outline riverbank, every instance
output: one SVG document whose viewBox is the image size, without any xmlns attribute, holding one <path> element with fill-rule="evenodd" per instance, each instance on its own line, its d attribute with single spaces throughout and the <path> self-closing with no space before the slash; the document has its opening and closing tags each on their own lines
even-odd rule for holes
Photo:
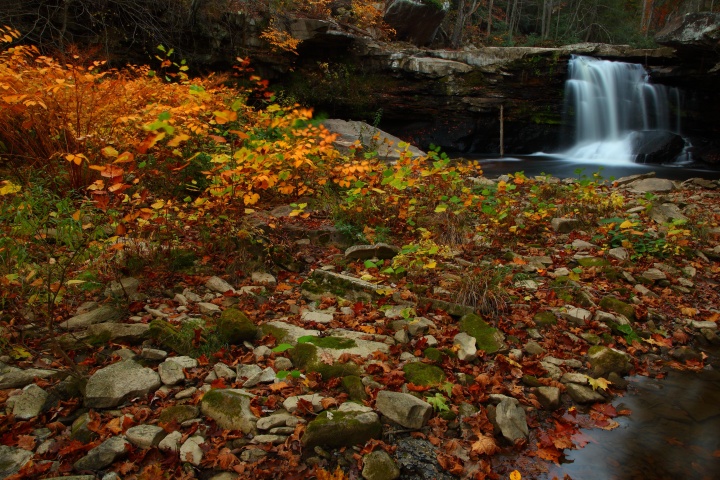
<svg viewBox="0 0 720 480">
<path fill-rule="evenodd" d="M 126 257 L 116 276 L 103 285 L 65 296 L 53 322 L 40 324 L 29 318 L 3 318 L 10 345 L 0 364 L 0 399 L 4 406 L 0 463 L 6 478 L 49 478 L 72 472 L 92 478 L 160 478 L 165 471 L 174 478 L 320 478 L 341 468 L 336 478 L 507 478 L 515 469 L 525 478 L 539 478 L 571 450 L 583 447 L 580 428 L 616 429 L 618 416 L 635 414 L 608 404 L 627 389 L 626 375 L 664 376 L 669 369 L 696 370 L 711 368 L 702 349 L 718 343 L 718 198 L 718 181 L 703 179 L 675 182 L 649 177 L 620 178 L 610 187 L 589 178 L 576 182 L 512 175 L 493 180 L 477 176 L 464 180 L 479 198 L 484 220 L 471 226 L 450 222 L 442 207 L 421 220 L 426 226 L 440 221 L 441 236 L 398 245 L 377 225 L 364 234 L 379 243 L 364 245 L 330 223 L 322 203 L 283 205 L 249 214 L 258 243 L 229 247 L 222 227 L 212 233 L 217 250 L 183 258 L 134 238 L 117 242 Z M 62 352 L 48 349 L 48 334 L 58 338 Z M 187 246 L 201 233 L 188 228 L 183 240 Z"/>
</svg>

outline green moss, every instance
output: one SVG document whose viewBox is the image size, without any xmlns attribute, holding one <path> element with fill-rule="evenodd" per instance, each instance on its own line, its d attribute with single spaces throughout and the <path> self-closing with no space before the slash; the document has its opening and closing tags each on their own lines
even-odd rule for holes
<svg viewBox="0 0 720 480">
<path fill-rule="evenodd" d="M 446 376 L 443 370 L 436 366 L 420 362 L 413 362 L 405 365 L 403 368 L 407 382 L 422 386 L 434 386 L 442 384 L 446 380 Z"/>
<path fill-rule="evenodd" d="M 255 432 L 255 425 L 253 421 L 255 417 L 250 409 L 250 405 L 251 397 L 235 391 L 224 389 L 214 389 L 206 392 L 201 401 L 201 409 L 202 413 L 214 419 L 218 426 L 225 429 L 240 430 L 244 433 L 250 433 Z"/>
<path fill-rule="evenodd" d="M 310 343 L 302 343 L 287 351 L 294 365 L 299 369 L 303 369 L 307 372 L 315 372 L 320 374 L 324 379 L 344 377 L 350 375 L 354 375 L 359 376 L 361 372 L 358 366 L 354 363 L 344 363 L 336 362 L 332 364 L 328 364 L 318 360 L 318 347 Z"/>
<path fill-rule="evenodd" d="M 192 343 L 193 337 L 186 332 L 182 332 L 180 328 L 177 328 L 166 321 L 161 319 L 154 319 L 150 324 L 148 335 L 160 346 L 182 355 L 190 355 L 194 349 Z"/>
<path fill-rule="evenodd" d="M 297 345 L 288 351 L 291 360 L 296 368 L 303 369 L 309 365 L 317 361 L 317 348 L 315 345 L 308 343 L 303 343 Z"/>
<path fill-rule="evenodd" d="M 216 333 L 220 341 L 232 344 L 240 344 L 246 341 L 251 341 L 256 339 L 258 335 L 258 329 L 248 317 L 244 313 L 237 309 L 233 308 L 227 308 L 221 315 L 217 323 Z"/>
<path fill-rule="evenodd" d="M 376 415 L 371 422 L 373 413 L 345 412 L 334 410 L 320 413 L 314 420 L 309 423 L 301 440 L 305 448 L 310 449 L 320 445 L 333 448 L 348 447 L 356 445 L 362 445 L 372 438 L 379 438 L 382 432 L 382 426 Z"/>
<path fill-rule="evenodd" d="M 635 319 L 635 308 L 631 305 L 611 296 L 605 296 L 600 302 L 599 306 L 603 309 L 618 313 L 628 318 L 629 320 L 634 321 Z"/>
<path fill-rule="evenodd" d="M 542 386 L 542 385 L 537 378 L 537 377 L 530 375 L 523 375 L 522 380 L 523 384 L 524 384 L 530 387 L 537 387 Z"/>
<path fill-rule="evenodd" d="M 474 314 L 467 314 L 461 318 L 459 324 L 460 330 L 474 337 L 476 340 L 478 350 L 482 350 L 488 353 L 494 353 L 503 348 L 504 336 L 499 330 L 491 326 L 478 315 Z"/>
<path fill-rule="evenodd" d="M 87 343 L 93 346 L 98 346 L 107 344 L 111 340 L 112 336 L 109 331 L 103 331 L 96 335 L 86 339 Z"/>
<path fill-rule="evenodd" d="M 600 267 L 609 265 L 609 262 L 603 258 L 591 257 L 587 257 L 585 258 L 581 258 L 577 259 L 578 264 L 583 267 Z"/>
<path fill-rule="evenodd" d="M 353 339 L 338 337 L 313 337 L 306 342 L 321 348 L 340 349 L 347 349 L 357 347 L 357 343 Z"/>
<path fill-rule="evenodd" d="M 170 423 L 174 421 L 181 423 L 192 419 L 198 417 L 199 413 L 198 408 L 192 405 L 182 404 L 184 405 L 174 405 L 163 409 L 158 419 L 158 423 Z"/>
<path fill-rule="evenodd" d="M 360 376 L 354 375 L 348 375 L 343 378 L 341 383 L 343 388 L 348 394 L 351 400 L 361 402 L 369 398 L 366 392 Z"/>
<path fill-rule="evenodd" d="M 260 328 L 262 335 L 272 335 L 276 339 L 277 343 L 282 343 L 287 336 L 287 331 L 281 328 L 271 325 L 267 324 L 263 324 Z"/>
<path fill-rule="evenodd" d="M 442 360 L 442 354 L 440 350 L 436 348 L 432 347 L 427 347 L 423 352 L 424 357 L 434 362 L 441 362 Z"/>
</svg>

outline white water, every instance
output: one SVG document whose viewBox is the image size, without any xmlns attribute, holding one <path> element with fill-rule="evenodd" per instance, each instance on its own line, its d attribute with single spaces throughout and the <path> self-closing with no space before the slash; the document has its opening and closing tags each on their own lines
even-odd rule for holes
<svg viewBox="0 0 720 480">
<path fill-rule="evenodd" d="M 572 56 L 569 66 L 569 78 L 565 86 L 566 117 L 574 121 L 575 146 L 562 154 L 573 159 L 602 161 L 612 164 L 632 162 L 635 156 L 633 152 L 633 132 L 644 130 L 663 130 L 678 133 L 680 128 L 679 113 L 679 95 L 676 89 L 669 89 L 664 86 L 649 83 L 648 74 L 641 65 L 610 61 L 580 56 Z"/>
</svg>

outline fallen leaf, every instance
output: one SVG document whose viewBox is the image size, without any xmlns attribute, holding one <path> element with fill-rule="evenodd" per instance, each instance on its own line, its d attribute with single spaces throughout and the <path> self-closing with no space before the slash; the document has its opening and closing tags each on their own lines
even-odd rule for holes
<svg viewBox="0 0 720 480">
<path fill-rule="evenodd" d="M 472 452 L 479 454 L 492 455 L 498 451 L 498 448 L 495 442 L 494 438 L 488 436 L 482 435 L 479 439 L 472 444 L 471 447 Z"/>
</svg>

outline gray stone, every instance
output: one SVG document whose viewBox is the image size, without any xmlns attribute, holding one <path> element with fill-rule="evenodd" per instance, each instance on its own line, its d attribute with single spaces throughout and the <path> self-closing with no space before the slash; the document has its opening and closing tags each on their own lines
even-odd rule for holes
<svg viewBox="0 0 720 480">
<path fill-rule="evenodd" d="M 0 445 L 0 478 L 4 479 L 16 473 L 31 460 L 33 456 L 33 452 L 18 448 Z"/>
<path fill-rule="evenodd" d="M 395 341 L 401 344 L 408 344 L 412 339 L 408 331 L 404 329 L 399 329 L 392 337 L 396 340 Z"/>
<path fill-rule="evenodd" d="M 181 461 L 190 463 L 196 466 L 200 465 L 203 457 L 203 452 L 200 446 L 206 441 L 202 436 L 196 435 L 187 439 L 182 445 L 179 450 Z"/>
<path fill-rule="evenodd" d="M 317 311 L 309 311 L 305 310 L 301 315 L 301 319 L 306 322 L 313 322 L 322 324 L 326 324 L 331 323 L 334 317 L 332 313 L 329 313 Z"/>
<path fill-rule="evenodd" d="M 592 318 L 592 314 L 590 311 L 580 308 L 574 307 L 570 307 L 565 311 L 560 313 L 561 316 L 570 322 L 576 324 L 582 325 Z"/>
<path fill-rule="evenodd" d="M 77 461 L 73 466 L 75 470 L 81 471 L 86 470 L 100 470 L 110 465 L 125 455 L 130 447 L 130 443 L 121 437 L 116 436 L 108 439 L 88 452 L 86 456 Z"/>
<path fill-rule="evenodd" d="M 378 243 L 374 245 L 358 245 L 352 246 L 346 249 L 345 254 L 345 259 L 366 260 L 374 258 L 383 259 L 391 259 L 400 252 L 400 248 L 396 246 L 383 243 Z"/>
<path fill-rule="evenodd" d="M 180 447 L 180 442 L 182 438 L 183 434 L 179 431 L 175 431 L 168 434 L 163 440 L 159 442 L 158 447 L 161 451 L 171 452 L 175 452 L 179 451 Z"/>
<path fill-rule="evenodd" d="M 549 377 L 556 380 L 560 378 L 563 374 L 562 370 L 558 366 L 546 361 L 541 361 L 540 364 L 547 372 L 548 376 Z"/>
<path fill-rule="evenodd" d="M 160 387 L 161 383 L 159 375 L 151 369 L 142 366 L 132 360 L 127 360 L 116 363 L 95 372 L 90 378 L 87 383 L 85 397 L 85 406 L 92 408 L 107 408 L 116 406 L 129 398 L 144 396 Z"/>
<path fill-rule="evenodd" d="M 453 345 L 458 347 L 457 354 L 460 361 L 474 361 L 477 357 L 476 339 L 464 332 L 461 332 L 454 336 Z"/>
<path fill-rule="evenodd" d="M 61 328 L 67 330 L 76 330 L 84 328 L 97 323 L 116 322 L 123 316 L 123 312 L 110 306 L 103 306 L 96 309 L 73 317 L 63 322 L 56 324 Z"/>
<path fill-rule="evenodd" d="M 234 379 L 237 375 L 236 370 L 232 369 L 227 365 L 221 362 L 217 362 L 213 367 L 213 370 L 217 378 Z"/>
<path fill-rule="evenodd" d="M 163 428 L 154 425 L 144 424 L 143 425 L 139 425 L 129 428 L 125 433 L 126 438 L 135 445 L 141 448 L 150 448 L 156 446 L 164 439 L 167 434 Z"/>
<path fill-rule="evenodd" d="M 279 412 L 281 413 L 276 413 L 269 416 L 258 419 L 256 427 L 259 430 L 265 431 L 274 428 L 279 427 L 286 426 L 288 419 L 295 417 L 289 413 L 285 412 Z"/>
<path fill-rule="evenodd" d="M 216 314 L 220 314 L 222 311 L 218 305 L 212 303 L 206 302 L 199 302 L 198 304 L 199 310 L 202 315 L 207 315 L 211 316 Z"/>
<path fill-rule="evenodd" d="M 667 275 L 659 269 L 655 268 L 650 268 L 641 274 L 642 277 L 648 280 L 655 281 L 667 279 Z"/>
<path fill-rule="evenodd" d="M 388 161 L 397 161 L 400 157 L 400 153 L 398 145 L 402 140 L 364 122 L 358 121 L 349 121 L 338 119 L 328 119 L 322 123 L 330 132 L 338 134 L 338 138 L 332 144 L 342 153 L 349 153 L 350 149 L 354 147 L 355 142 L 359 140 L 362 145 L 369 146 L 373 144 L 377 144 L 376 152 L 379 160 Z M 412 157 L 421 157 L 426 156 L 426 153 L 413 146 L 409 146 L 408 151 Z M 372 139 L 377 135 L 377 140 Z"/>
<path fill-rule="evenodd" d="M 553 411 L 557 409 L 560 405 L 560 390 L 556 387 L 542 386 L 537 388 L 536 396 L 538 400 L 545 410 Z"/>
<path fill-rule="evenodd" d="M 121 278 L 120 282 L 114 281 L 109 284 L 104 293 L 106 297 L 126 297 L 132 300 L 139 298 L 137 297 L 139 286 L 139 280 L 132 277 Z"/>
<path fill-rule="evenodd" d="M 362 477 L 367 480 L 393 480 L 399 478 L 400 474 L 400 470 L 396 463 L 386 451 L 380 449 L 367 454 L 363 458 L 363 462 Z"/>
<path fill-rule="evenodd" d="M 301 400 L 307 402 L 311 404 L 315 413 L 319 412 L 323 410 L 322 401 L 324 397 L 318 394 L 310 394 L 306 395 L 294 396 L 289 397 L 283 402 L 283 406 L 287 412 L 292 414 L 298 409 L 298 405 Z"/>
<path fill-rule="evenodd" d="M 427 334 L 431 330 L 436 330 L 437 328 L 435 323 L 428 319 L 424 317 L 416 317 L 407 324 L 407 329 L 410 334 L 414 337 L 418 335 L 423 335 Z"/>
<path fill-rule="evenodd" d="M 185 381 L 185 376 L 183 368 L 181 364 L 170 359 L 169 359 L 159 365 L 158 370 L 159 377 L 164 385 L 175 385 Z"/>
<path fill-rule="evenodd" d="M 167 359 L 168 354 L 166 351 L 158 349 L 143 347 L 140 355 L 142 359 L 148 360 L 159 361 Z"/>
<path fill-rule="evenodd" d="M 235 290 L 231 285 L 224 280 L 216 276 L 212 276 L 205 284 L 206 288 L 215 292 L 220 293 L 224 293 L 228 291 L 234 292 Z M 199 298 L 197 301 L 200 302 Z M 189 300 L 191 298 L 188 296 Z"/>
<path fill-rule="evenodd" d="M 588 385 L 588 378 L 585 374 L 571 372 L 567 372 L 560 379 L 561 383 L 565 384 L 570 383 L 574 383 L 582 385 Z"/>
<path fill-rule="evenodd" d="M 274 364 L 274 368 L 279 371 L 286 370 L 284 371 L 288 371 L 293 368 L 293 364 L 291 360 L 289 358 L 285 357 L 277 357 L 275 360 Z"/>
<path fill-rule="evenodd" d="M 655 192 L 669 192 L 676 189 L 674 182 L 668 179 L 654 178 L 647 178 L 633 182 L 627 185 L 632 189 L 640 193 Z"/>
<path fill-rule="evenodd" d="M 237 377 L 239 380 L 244 378 L 245 379 L 249 379 L 255 376 L 260 374 L 263 370 L 259 365 L 253 364 L 243 365 L 245 364 L 239 364 L 237 367 Z"/>
<path fill-rule="evenodd" d="M 589 387 L 573 383 L 568 383 L 566 386 L 566 391 L 575 402 L 580 404 L 602 402 L 606 399 L 599 393 Z"/>
<path fill-rule="evenodd" d="M 553 218 L 551 221 L 551 226 L 555 232 L 562 233 L 570 233 L 578 227 L 580 223 L 578 219 L 572 218 Z"/>
<path fill-rule="evenodd" d="M 186 356 L 176 356 L 172 357 L 168 357 L 165 362 L 173 362 L 179 364 L 183 368 L 189 369 L 198 367 L 198 361 L 192 357 Z"/>
<path fill-rule="evenodd" d="M 527 424 L 525 411 L 514 398 L 506 397 L 497 405 L 495 418 L 498 426 L 504 438 L 513 443 L 517 440 L 527 438 L 529 432 Z"/>
<path fill-rule="evenodd" d="M 129 342 L 140 342 L 146 335 L 150 328 L 149 324 L 135 324 L 113 323 L 104 322 L 91 325 L 86 329 L 89 336 L 98 338 L 107 339 L 108 341 Z"/>
<path fill-rule="evenodd" d="M 681 209 L 677 205 L 671 203 L 667 203 L 653 206 L 649 213 L 652 220 L 659 224 L 663 224 L 668 223 L 674 220 L 688 220 L 688 217 L 682 213 Z"/>
<path fill-rule="evenodd" d="M 531 340 L 525 344 L 523 348 L 525 352 L 531 355 L 541 355 L 547 351 L 535 341 Z"/>
<path fill-rule="evenodd" d="M 251 276 L 252 281 L 254 284 L 267 285 L 275 285 L 277 282 L 276 278 L 272 275 L 268 273 L 264 272 L 253 272 Z"/>
<path fill-rule="evenodd" d="M 213 419 L 221 428 L 233 430 L 240 430 L 244 433 L 254 433 L 256 430 L 255 424 L 257 419 L 250 409 L 250 403 L 252 395 L 242 390 L 230 389 L 214 389 L 206 393 L 203 397 L 201 403 L 201 410 L 203 414 Z"/>
<path fill-rule="evenodd" d="M 629 257 L 629 253 L 626 248 L 620 247 L 616 247 L 608 250 L 608 256 L 613 259 L 620 261 L 626 261 Z"/>
<path fill-rule="evenodd" d="M 49 378 L 56 375 L 58 371 L 39 369 L 22 369 L 8 365 L 0 361 L 0 389 L 21 388 L 33 382 L 35 378 Z"/>
<path fill-rule="evenodd" d="M 306 430 L 301 439 L 302 444 L 309 449 L 317 446 L 321 446 L 333 448 L 346 447 L 357 445 L 364 445 L 368 440 L 381 437 L 382 427 L 378 415 L 374 412 L 345 412 L 334 410 L 323 412 L 307 424 Z"/>
<path fill-rule="evenodd" d="M 708 11 L 689 13 L 685 15 L 678 15 L 667 23 L 656 35 L 654 39 L 658 44 L 675 48 L 684 57 L 691 55 L 698 56 L 710 54 L 715 55 L 720 45 L 720 14 Z"/>
<path fill-rule="evenodd" d="M 381 413 L 393 421 L 409 429 L 419 429 L 423 427 L 431 417 L 433 410 L 430 404 L 412 395 L 404 393 L 382 390 L 377 395 L 375 408 Z"/>
<path fill-rule="evenodd" d="M 578 239 L 574 240 L 571 245 L 574 249 L 579 250 L 591 250 L 597 248 L 597 245 L 588 242 L 583 240 Z"/>
<path fill-rule="evenodd" d="M 327 295 L 339 297 L 355 301 L 371 301 L 381 296 L 377 292 L 379 286 L 352 276 L 345 275 L 319 269 L 316 269 L 305 282 L 301 286 L 303 296 L 311 300 L 318 300 Z"/>
<path fill-rule="evenodd" d="M 280 444 L 284 443 L 287 439 L 289 435 L 275 434 L 263 434 L 259 435 L 256 435 L 252 438 L 251 443 L 256 444 Z M 295 430 L 290 428 L 290 434 Z"/>
<path fill-rule="evenodd" d="M 528 291 L 533 292 L 537 291 L 539 287 L 538 283 L 533 280 L 523 280 L 515 283 L 515 287 L 523 289 Z"/>
<path fill-rule="evenodd" d="M 242 386 L 248 388 L 256 385 L 260 383 L 270 383 L 274 382 L 277 377 L 275 372 L 272 367 L 267 367 L 246 380 Z"/>
<path fill-rule="evenodd" d="M 718 328 L 717 323 L 712 321 L 704 321 L 690 320 L 688 323 L 689 326 L 696 329 L 700 329 L 717 330 Z"/>
<path fill-rule="evenodd" d="M 34 384 L 30 384 L 24 388 L 22 393 L 15 400 L 13 408 L 13 414 L 17 419 L 24 420 L 30 419 L 36 417 L 42 412 L 48 398 L 48 393 L 40 387 Z"/>
</svg>

